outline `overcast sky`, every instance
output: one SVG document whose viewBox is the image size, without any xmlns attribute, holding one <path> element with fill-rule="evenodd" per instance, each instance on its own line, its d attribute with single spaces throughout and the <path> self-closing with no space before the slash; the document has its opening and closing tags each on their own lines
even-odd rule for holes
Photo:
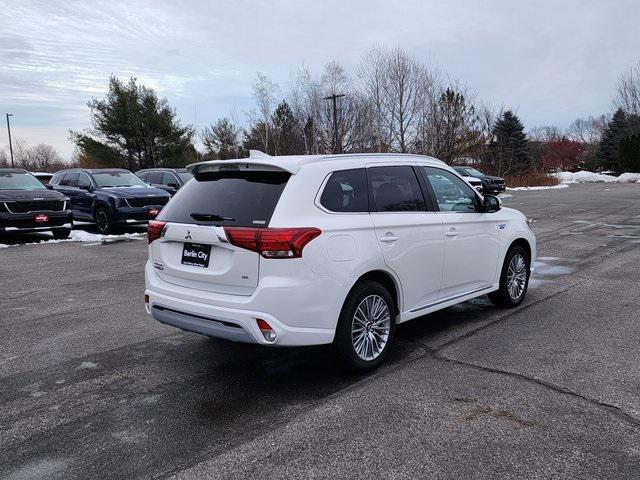
<svg viewBox="0 0 640 480">
<path fill-rule="evenodd" d="M 640 8 L 637 1 L 441 1 L 437 0 L 385 1 L 372 0 L 314 1 L 293 0 L 243 1 L 147 1 L 3 0 L 0 21 L 0 113 L 12 112 L 12 135 L 31 143 L 50 142 L 68 159 L 74 147 L 67 139 L 69 129 L 81 129 L 89 126 L 87 100 L 104 93 L 110 73 L 125 78 L 133 75 L 168 98 L 183 121 L 201 127 L 234 110 L 241 121 L 251 105 L 251 86 L 258 70 L 286 87 L 291 71 L 303 64 L 317 73 L 328 60 L 338 60 L 353 74 L 364 50 L 374 44 L 404 47 L 418 57 L 434 62 L 449 75 L 466 83 L 488 102 L 516 109 L 527 127 L 550 124 L 565 127 L 577 116 L 597 115 L 611 110 L 611 99 L 617 75 L 640 60 Z M 0 149 L 8 145 L 3 117 L 0 130 Z"/>
</svg>

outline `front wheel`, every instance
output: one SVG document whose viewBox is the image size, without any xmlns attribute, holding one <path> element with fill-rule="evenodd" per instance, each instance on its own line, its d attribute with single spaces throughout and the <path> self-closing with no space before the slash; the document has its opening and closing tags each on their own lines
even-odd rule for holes
<svg viewBox="0 0 640 480">
<path fill-rule="evenodd" d="M 113 229 L 113 223 L 110 212 L 106 207 L 101 206 L 97 208 L 95 212 L 94 217 L 98 231 L 102 234 L 108 234 L 112 233 Z"/>
<path fill-rule="evenodd" d="M 394 336 L 395 326 L 395 310 L 393 301 L 388 291 L 380 284 L 370 281 L 365 281 L 356 286 L 349 295 L 342 309 L 337 326 L 334 342 L 334 348 L 344 367 L 350 371 L 361 373 L 372 370 L 381 364 L 387 355 Z"/>
<path fill-rule="evenodd" d="M 511 308 L 519 305 L 524 299 L 527 291 L 530 273 L 530 261 L 529 256 L 523 247 L 516 245 L 507 252 L 501 273 L 499 290 L 489 294 L 489 298 L 492 303 L 497 306 L 507 308 Z"/>
</svg>

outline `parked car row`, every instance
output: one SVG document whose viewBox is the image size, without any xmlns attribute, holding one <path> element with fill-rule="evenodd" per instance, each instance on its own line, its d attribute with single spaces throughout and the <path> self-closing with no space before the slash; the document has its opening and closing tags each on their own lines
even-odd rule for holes
<svg viewBox="0 0 640 480">
<path fill-rule="evenodd" d="M 99 233 L 108 234 L 120 225 L 143 224 L 156 217 L 173 194 L 192 177 L 186 169 L 152 169 L 140 171 L 137 176 L 125 169 L 65 169 L 52 174 L 41 172 L 30 173 L 22 169 L 0 169 L 0 233 L 50 231 L 58 239 L 67 238 L 71 231 L 74 219 L 95 223 Z"/>
</svg>

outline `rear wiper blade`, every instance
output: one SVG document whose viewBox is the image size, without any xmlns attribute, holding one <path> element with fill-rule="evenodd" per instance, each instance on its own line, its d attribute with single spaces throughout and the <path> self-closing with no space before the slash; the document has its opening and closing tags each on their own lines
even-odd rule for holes
<svg viewBox="0 0 640 480">
<path fill-rule="evenodd" d="M 207 213 L 191 213 L 190 215 L 193 219 L 197 220 L 206 221 L 227 221 L 232 222 L 236 220 L 234 218 L 222 216 L 217 214 Z"/>
</svg>

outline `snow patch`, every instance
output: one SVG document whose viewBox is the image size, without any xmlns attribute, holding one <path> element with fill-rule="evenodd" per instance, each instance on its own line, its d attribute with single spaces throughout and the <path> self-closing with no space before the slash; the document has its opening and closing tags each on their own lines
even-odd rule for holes
<svg viewBox="0 0 640 480">
<path fill-rule="evenodd" d="M 99 366 L 95 363 L 91 362 L 81 362 L 80 366 L 77 368 L 82 369 L 94 369 L 98 367 Z"/>
<path fill-rule="evenodd" d="M 0 248 L 6 248 L 27 245 L 55 244 L 60 243 L 85 243 L 88 245 L 98 245 L 106 243 L 111 243 L 121 241 L 140 240 L 146 237 L 146 232 L 134 233 L 127 233 L 115 235 L 105 235 L 93 233 L 82 230 L 72 230 L 68 239 L 55 239 L 53 238 L 36 242 L 30 242 L 12 245 L 4 244 L 0 244 Z"/>
<path fill-rule="evenodd" d="M 640 173 L 624 173 L 618 176 L 614 176 L 605 174 L 601 174 L 587 171 L 581 171 L 579 172 L 559 172 L 551 174 L 564 184 L 579 183 L 640 183 Z"/>
<path fill-rule="evenodd" d="M 567 188 L 568 186 L 567 184 L 563 183 L 562 184 L 549 186 L 541 186 L 519 187 L 508 187 L 505 189 L 512 191 L 530 191 L 537 190 L 558 189 Z"/>
</svg>

